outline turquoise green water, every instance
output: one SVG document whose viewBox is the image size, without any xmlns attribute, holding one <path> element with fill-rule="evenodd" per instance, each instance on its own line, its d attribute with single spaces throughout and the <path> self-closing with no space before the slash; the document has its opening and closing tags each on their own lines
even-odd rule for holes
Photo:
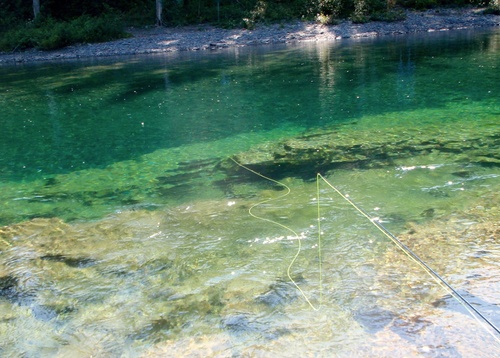
<svg viewBox="0 0 500 358">
<path fill-rule="evenodd" d="M 380 220 L 498 325 L 499 282 L 500 97 L 499 31 L 477 31 L 337 44 L 310 44 L 298 47 L 233 49 L 223 53 L 202 53 L 0 67 L 0 225 L 0 351 L 2 356 L 265 356 L 281 354 L 324 356 L 495 356 L 500 346 L 491 334 L 440 287 L 324 182 L 316 183 L 316 171 Z M 291 188 L 288 196 L 282 186 L 227 162 L 230 156 Z M 322 236 L 318 243 L 318 198 Z"/>
</svg>

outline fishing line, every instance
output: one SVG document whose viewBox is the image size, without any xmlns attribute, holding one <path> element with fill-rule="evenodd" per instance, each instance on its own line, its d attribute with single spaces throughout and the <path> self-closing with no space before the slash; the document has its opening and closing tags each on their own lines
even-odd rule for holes
<svg viewBox="0 0 500 358">
<path fill-rule="evenodd" d="M 364 210 L 351 200 L 348 196 L 343 194 L 334 186 L 325 179 L 319 172 L 317 175 L 317 182 L 321 179 L 331 188 L 367 219 L 380 231 L 388 238 L 411 259 L 429 274 L 437 283 L 463 306 L 486 331 L 492 335 L 497 342 L 500 343 L 500 338 L 489 330 L 488 325 L 498 334 L 500 335 L 500 330 L 489 320 L 482 314 L 466 299 L 461 295 L 451 286 L 435 271 L 430 267 L 418 256 L 409 248 L 405 245 L 383 225 L 382 225 L 378 219 L 372 217 Z M 319 215 L 319 202 L 318 204 L 318 217 Z M 486 322 L 487 326 L 482 322 Z M 483 321 L 478 318 L 479 316 Z"/>
<path fill-rule="evenodd" d="M 247 167 L 230 157 L 231 160 L 239 166 L 248 171 L 260 177 L 283 187 L 287 190 L 285 193 L 275 197 L 264 200 L 252 205 L 248 210 L 249 215 L 255 218 L 278 226 L 286 230 L 292 234 L 291 238 L 296 238 L 298 243 L 298 248 L 287 269 L 287 276 L 290 281 L 297 289 L 312 309 L 316 311 L 320 310 L 322 296 L 321 285 L 322 281 L 321 260 L 321 238 L 318 230 L 318 246 L 319 268 L 320 296 L 319 305 L 315 306 L 309 298 L 292 277 L 291 274 L 291 270 L 302 250 L 302 241 L 300 236 L 291 228 L 281 223 L 264 217 L 259 216 L 253 213 L 253 209 L 266 203 L 286 197 L 291 193 L 291 189 L 287 185 L 255 171 L 248 167 Z M 318 217 L 318 225 L 319 223 L 319 215 Z M 319 194 L 319 188 L 318 190 L 318 196 Z"/>
<path fill-rule="evenodd" d="M 319 173 L 317 173 L 316 180 L 316 189 L 318 240 L 319 274 L 320 296 L 319 305 L 315 306 L 308 297 L 291 276 L 291 270 L 302 249 L 302 244 L 300 236 L 291 228 L 274 220 L 259 216 L 253 213 L 254 208 L 269 202 L 283 198 L 290 194 L 291 190 L 287 185 L 255 171 L 247 167 L 230 157 L 232 161 L 242 168 L 260 177 L 283 187 L 286 189 L 285 193 L 276 197 L 264 200 L 252 205 L 248 211 L 249 215 L 259 220 L 265 221 L 278 226 L 290 232 L 294 238 L 298 240 L 298 248 L 287 269 L 287 276 L 292 283 L 298 290 L 313 310 L 319 310 L 322 300 L 322 281 L 321 226 L 320 191 L 320 179 L 324 182 L 357 211 L 368 220 L 383 234 L 391 241 L 413 261 L 419 266 L 441 287 L 464 307 L 475 320 L 500 344 L 500 330 L 487 318 L 480 312 L 464 297 L 460 294 L 445 280 L 408 247 L 403 243 L 383 225 L 377 218 L 373 218 L 363 209 L 354 202 L 346 195 L 342 194 L 336 187 L 329 182 Z M 496 334 L 491 332 L 490 327 Z"/>
</svg>

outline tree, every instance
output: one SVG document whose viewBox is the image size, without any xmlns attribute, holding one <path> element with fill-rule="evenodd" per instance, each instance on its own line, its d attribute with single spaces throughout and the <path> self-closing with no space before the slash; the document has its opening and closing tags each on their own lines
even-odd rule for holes
<svg viewBox="0 0 500 358">
<path fill-rule="evenodd" d="M 162 26 L 162 1 L 164 0 L 156 0 L 156 22 L 157 26 Z"/>
<path fill-rule="evenodd" d="M 40 14 L 40 0 L 33 0 L 33 8 L 34 18 L 36 19 Z"/>
</svg>

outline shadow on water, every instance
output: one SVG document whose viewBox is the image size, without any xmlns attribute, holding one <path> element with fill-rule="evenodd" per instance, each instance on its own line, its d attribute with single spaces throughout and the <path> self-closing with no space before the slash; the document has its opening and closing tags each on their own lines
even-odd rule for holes
<svg viewBox="0 0 500 358">
<path fill-rule="evenodd" d="M 186 143 L 205 142 L 229 137 L 235 134 L 277 128 L 285 124 L 312 127 L 330 125 L 366 116 L 420 108 L 440 108 L 453 99 L 481 100 L 494 96 L 495 76 L 477 74 L 487 68 L 492 38 L 484 34 L 461 33 L 449 41 L 450 36 L 426 38 L 418 37 L 388 42 L 362 42 L 329 48 L 325 45 L 309 46 L 272 52 L 248 48 L 204 56 L 191 54 L 170 58 L 158 58 L 115 63 L 105 61 L 62 64 L 52 67 L 29 66 L 29 72 L 22 67 L 16 69 L 0 68 L 2 72 L 9 71 L 2 84 L 10 105 L 1 110 L 2 125 L 7 135 L 0 140 L 3 176 L 16 180 L 25 176 L 68 172 L 81 169 L 104 167 L 116 161 L 133 159 L 161 148 L 171 148 Z M 450 66 L 459 72 L 460 84 L 453 86 L 446 85 L 457 81 L 452 70 L 436 71 L 435 67 Z M 27 79 L 41 86 L 22 85 Z M 477 51 L 485 56 L 474 56 Z"/>
</svg>

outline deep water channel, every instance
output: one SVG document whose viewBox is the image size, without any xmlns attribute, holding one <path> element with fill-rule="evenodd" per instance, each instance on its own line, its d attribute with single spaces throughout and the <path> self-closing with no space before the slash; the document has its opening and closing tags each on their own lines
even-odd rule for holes
<svg viewBox="0 0 500 358">
<path fill-rule="evenodd" d="M 500 337 L 473 315 L 323 180 L 317 181 L 317 173 L 387 227 L 498 328 L 500 320 L 500 31 L 465 31 L 360 41 L 235 49 L 224 51 L 3 66 L 0 72 L 0 357 L 134 357 L 149 356 L 254 357 L 286 356 L 499 357 Z"/>
</svg>

